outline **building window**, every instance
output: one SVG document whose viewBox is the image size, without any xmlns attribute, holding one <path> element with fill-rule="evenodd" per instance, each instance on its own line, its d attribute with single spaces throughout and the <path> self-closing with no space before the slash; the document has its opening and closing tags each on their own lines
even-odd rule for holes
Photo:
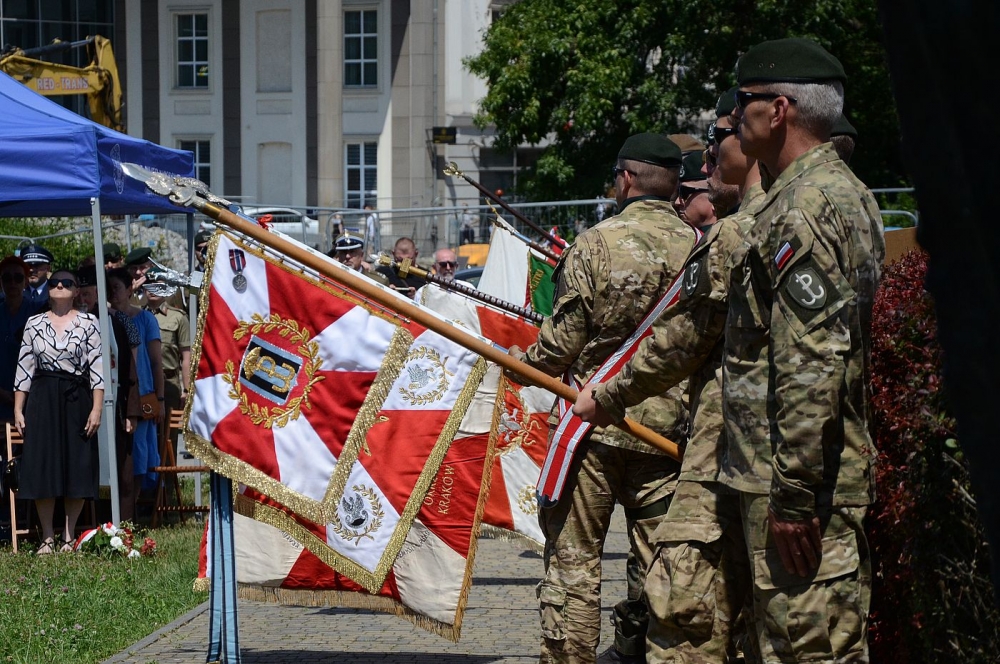
<svg viewBox="0 0 1000 664">
<path fill-rule="evenodd" d="M 345 12 L 344 73 L 345 85 L 351 87 L 375 87 L 378 83 L 378 60 L 377 11 L 373 10 Z"/>
<path fill-rule="evenodd" d="M 377 142 L 366 142 L 364 143 L 352 143 L 346 145 L 346 159 L 345 198 L 347 207 L 361 209 L 365 204 L 375 205 L 377 197 Z"/>
<path fill-rule="evenodd" d="M 203 182 L 206 186 L 211 187 L 211 145 L 210 140 L 178 140 L 178 149 L 189 151 L 193 153 L 194 167 L 194 177 Z"/>
<path fill-rule="evenodd" d="M 176 14 L 177 40 L 177 88 L 207 88 L 209 84 L 208 41 L 208 15 L 204 13 L 197 14 Z"/>
</svg>

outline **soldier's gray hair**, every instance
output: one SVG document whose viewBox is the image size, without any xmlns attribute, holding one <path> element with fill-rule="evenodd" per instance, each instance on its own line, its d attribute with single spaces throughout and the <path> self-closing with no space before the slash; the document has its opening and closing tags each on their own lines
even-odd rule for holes
<svg viewBox="0 0 1000 664">
<path fill-rule="evenodd" d="M 680 166 L 672 167 L 666 167 L 633 160 L 623 159 L 619 165 L 632 173 L 635 181 L 634 188 L 640 191 L 644 194 L 661 196 L 672 200 L 676 194 L 679 178 Z"/>
<path fill-rule="evenodd" d="M 844 101 L 844 85 L 838 81 L 820 83 L 775 83 L 767 87 L 771 92 L 795 98 L 799 124 L 811 133 L 824 140 L 828 139 L 833 128 L 842 113 Z"/>
</svg>

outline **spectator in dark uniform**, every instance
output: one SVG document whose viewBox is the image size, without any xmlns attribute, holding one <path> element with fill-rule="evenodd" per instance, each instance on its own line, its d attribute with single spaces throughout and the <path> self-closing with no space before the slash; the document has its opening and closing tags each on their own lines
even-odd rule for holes
<svg viewBox="0 0 1000 664">
<path fill-rule="evenodd" d="M 21 258 L 11 255 L 0 261 L 0 282 L 5 299 L 0 305 L 0 420 L 13 421 L 14 380 L 19 348 L 25 325 L 29 317 L 45 308 L 41 303 L 27 300 L 25 294 L 29 268 Z"/>
<path fill-rule="evenodd" d="M 52 263 L 54 259 L 52 253 L 37 244 L 31 244 L 20 250 L 20 258 L 29 266 L 28 281 L 24 294 L 24 299 L 29 302 L 44 305 L 48 303 L 48 289 L 47 282 Z"/>
</svg>

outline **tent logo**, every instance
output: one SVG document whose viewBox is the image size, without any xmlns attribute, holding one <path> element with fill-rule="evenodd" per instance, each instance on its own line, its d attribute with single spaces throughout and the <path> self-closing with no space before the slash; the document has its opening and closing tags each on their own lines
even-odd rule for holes
<svg viewBox="0 0 1000 664">
<path fill-rule="evenodd" d="M 115 168 L 114 178 L 116 189 L 119 194 L 122 194 L 124 189 L 125 177 L 121 165 L 121 151 L 120 144 L 116 143 L 111 151 L 111 155 Z"/>
</svg>

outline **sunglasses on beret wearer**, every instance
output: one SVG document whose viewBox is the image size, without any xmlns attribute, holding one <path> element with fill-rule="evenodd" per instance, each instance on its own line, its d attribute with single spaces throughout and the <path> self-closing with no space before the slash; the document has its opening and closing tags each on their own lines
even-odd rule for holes
<svg viewBox="0 0 1000 664">
<path fill-rule="evenodd" d="M 682 184 L 679 188 L 679 198 L 685 199 L 701 193 L 708 193 L 707 188 L 696 188 L 687 186 Z"/>
<path fill-rule="evenodd" d="M 71 278 L 50 278 L 48 281 L 48 285 L 50 289 L 54 289 L 61 286 L 67 289 L 77 287 L 77 284 L 75 280 Z"/>
<path fill-rule="evenodd" d="M 736 135 L 737 129 L 735 128 L 718 127 L 716 123 L 713 123 L 709 126 L 708 135 L 709 144 L 714 143 L 718 145 L 728 137 Z"/>
<path fill-rule="evenodd" d="M 758 100 L 772 101 L 781 97 L 785 97 L 791 103 L 797 103 L 797 99 L 787 95 L 777 93 L 759 92 L 754 92 L 738 89 L 735 93 L 735 101 L 737 108 L 742 110 L 751 102 Z"/>
<path fill-rule="evenodd" d="M 618 178 L 618 176 L 624 173 L 632 173 L 627 169 L 616 165 L 611 168 L 613 180 Z"/>
</svg>

